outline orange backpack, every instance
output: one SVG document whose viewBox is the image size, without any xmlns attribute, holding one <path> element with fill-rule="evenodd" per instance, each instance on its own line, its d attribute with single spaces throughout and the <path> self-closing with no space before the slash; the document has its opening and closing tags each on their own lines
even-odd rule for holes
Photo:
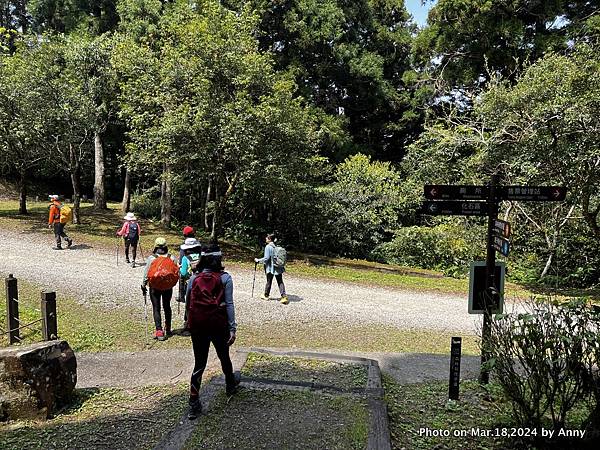
<svg viewBox="0 0 600 450">
<path fill-rule="evenodd" d="M 175 286 L 179 280 L 179 272 L 177 264 L 172 259 L 169 253 L 165 257 L 161 256 L 155 258 L 150 265 L 148 272 L 148 283 L 153 289 L 162 290 L 167 290 Z"/>
</svg>

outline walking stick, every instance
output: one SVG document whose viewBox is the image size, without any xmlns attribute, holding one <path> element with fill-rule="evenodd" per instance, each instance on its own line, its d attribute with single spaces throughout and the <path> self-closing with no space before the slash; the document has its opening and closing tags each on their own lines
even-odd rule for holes
<svg viewBox="0 0 600 450">
<path fill-rule="evenodd" d="M 256 272 L 257 268 L 257 262 L 255 262 L 255 265 L 253 279 L 252 289 L 251 298 L 253 298 L 254 289 L 255 285 Z"/>
<path fill-rule="evenodd" d="M 118 267 L 118 262 L 119 246 L 119 239 L 117 236 L 116 241 L 116 263 Z"/>
<path fill-rule="evenodd" d="M 145 326 L 146 346 L 149 346 L 148 335 L 148 326 L 147 305 L 147 292 L 146 290 L 143 286 L 142 289 L 144 300 L 144 310 Z"/>
<path fill-rule="evenodd" d="M 138 247 L 142 256 L 144 262 L 146 259 L 144 253 L 142 249 L 141 243 L 141 239 L 139 240 L 138 241 Z"/>
</svg>

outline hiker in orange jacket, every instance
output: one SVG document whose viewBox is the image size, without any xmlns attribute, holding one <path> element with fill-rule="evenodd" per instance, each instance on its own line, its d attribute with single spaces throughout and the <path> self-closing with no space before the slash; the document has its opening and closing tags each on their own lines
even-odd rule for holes
<svg viewBox="0 0 600 450">
<path fill-rule="evenodd" d="M 67 243 L 67 247 L 70 248 L 72 245 L 72 239 L 67 236 L 64 230 L 65 223 L 61 223 L 60 218 L 60 210 L 62 206 L 58 195 L 50 195 L 49 198 L 51 201 L 49 208 L 48 228 L 53 228 L 54 233 L 56 240 L 56 247 L 53 247 L 53 249 L 58 250 L 62 250 L 61 238 L 64 238 Z"/>
</svg>

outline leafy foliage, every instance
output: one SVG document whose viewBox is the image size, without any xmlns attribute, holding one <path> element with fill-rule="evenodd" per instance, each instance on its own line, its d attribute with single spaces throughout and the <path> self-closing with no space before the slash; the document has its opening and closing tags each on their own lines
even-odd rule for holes
<svg viewBox="0 0 600 450">
<path fill-rule="evenodd" d="M 552 428 L 557 431 L 565 426 L 573 408 L 590 394 L 598 391 L 596 370 L 599 344 L 598 338 L 599 316 L 591 306 L 582 300 L 560 305 L 547 301 L 532 301 L 527 305 L 526 312 L 499 315 L 492 322 L 492 338 L 489 348 L 492 354 L 491 365 L 513 406 L 514 415 L 523 427 L 547 427 L 546 417 L 550 418 Z M 588 421 L 588 425 L 592 428 L 598 425 Z"/>
</svg>

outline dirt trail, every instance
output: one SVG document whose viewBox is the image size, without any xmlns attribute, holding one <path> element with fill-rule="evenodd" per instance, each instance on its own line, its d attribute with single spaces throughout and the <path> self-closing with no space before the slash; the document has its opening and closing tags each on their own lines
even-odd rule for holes
<svg viewBox="0 0 600 450">
<path fill-rule="evenodd" d="M 238 323 L 258 325 L 282 321 L 307 323 L 332 321 L 353 324 L 371 324 L 386 325 L 404 329 L 425 329 L 443 331 L 475 333 L 481 317 L 468 314 L 466 297 L 435 293 L 413 292 L 381 287 L 372 287 L 355 284 L 298 277 L 291 273 L 286 273 L 285 281 L 291 304 L 284 306 L 275 301 L 265 301 L 258 298 L 264 284 L 264 277 L 260 271 L 257 275 L 254 298 L 251 297 L 253 271 L 235 269 L 229 270 L 234 279 L 234 296 Z M 132 268 L 123 264 L 123 252 L 117 267 L 115 254 L 109 254 L 105 249 L 95 249 L 92 243 L 76 242 L 72 250 L 52 251 L 53 235 L 0 230 L 3 253 L 0 263 L 0 272 L 5 274 L 12 273 L 18 278 L 24 279 L 47 288 L 70 294 L 83 303 L 95 303 L 108 309 L 124 305 L 139 305 L 143 266 Z M 278 297 L 275 285 L 271 293 L 273 298 Z M 151 249 L 144 249 L 147 254 Z"/>
</svg>

